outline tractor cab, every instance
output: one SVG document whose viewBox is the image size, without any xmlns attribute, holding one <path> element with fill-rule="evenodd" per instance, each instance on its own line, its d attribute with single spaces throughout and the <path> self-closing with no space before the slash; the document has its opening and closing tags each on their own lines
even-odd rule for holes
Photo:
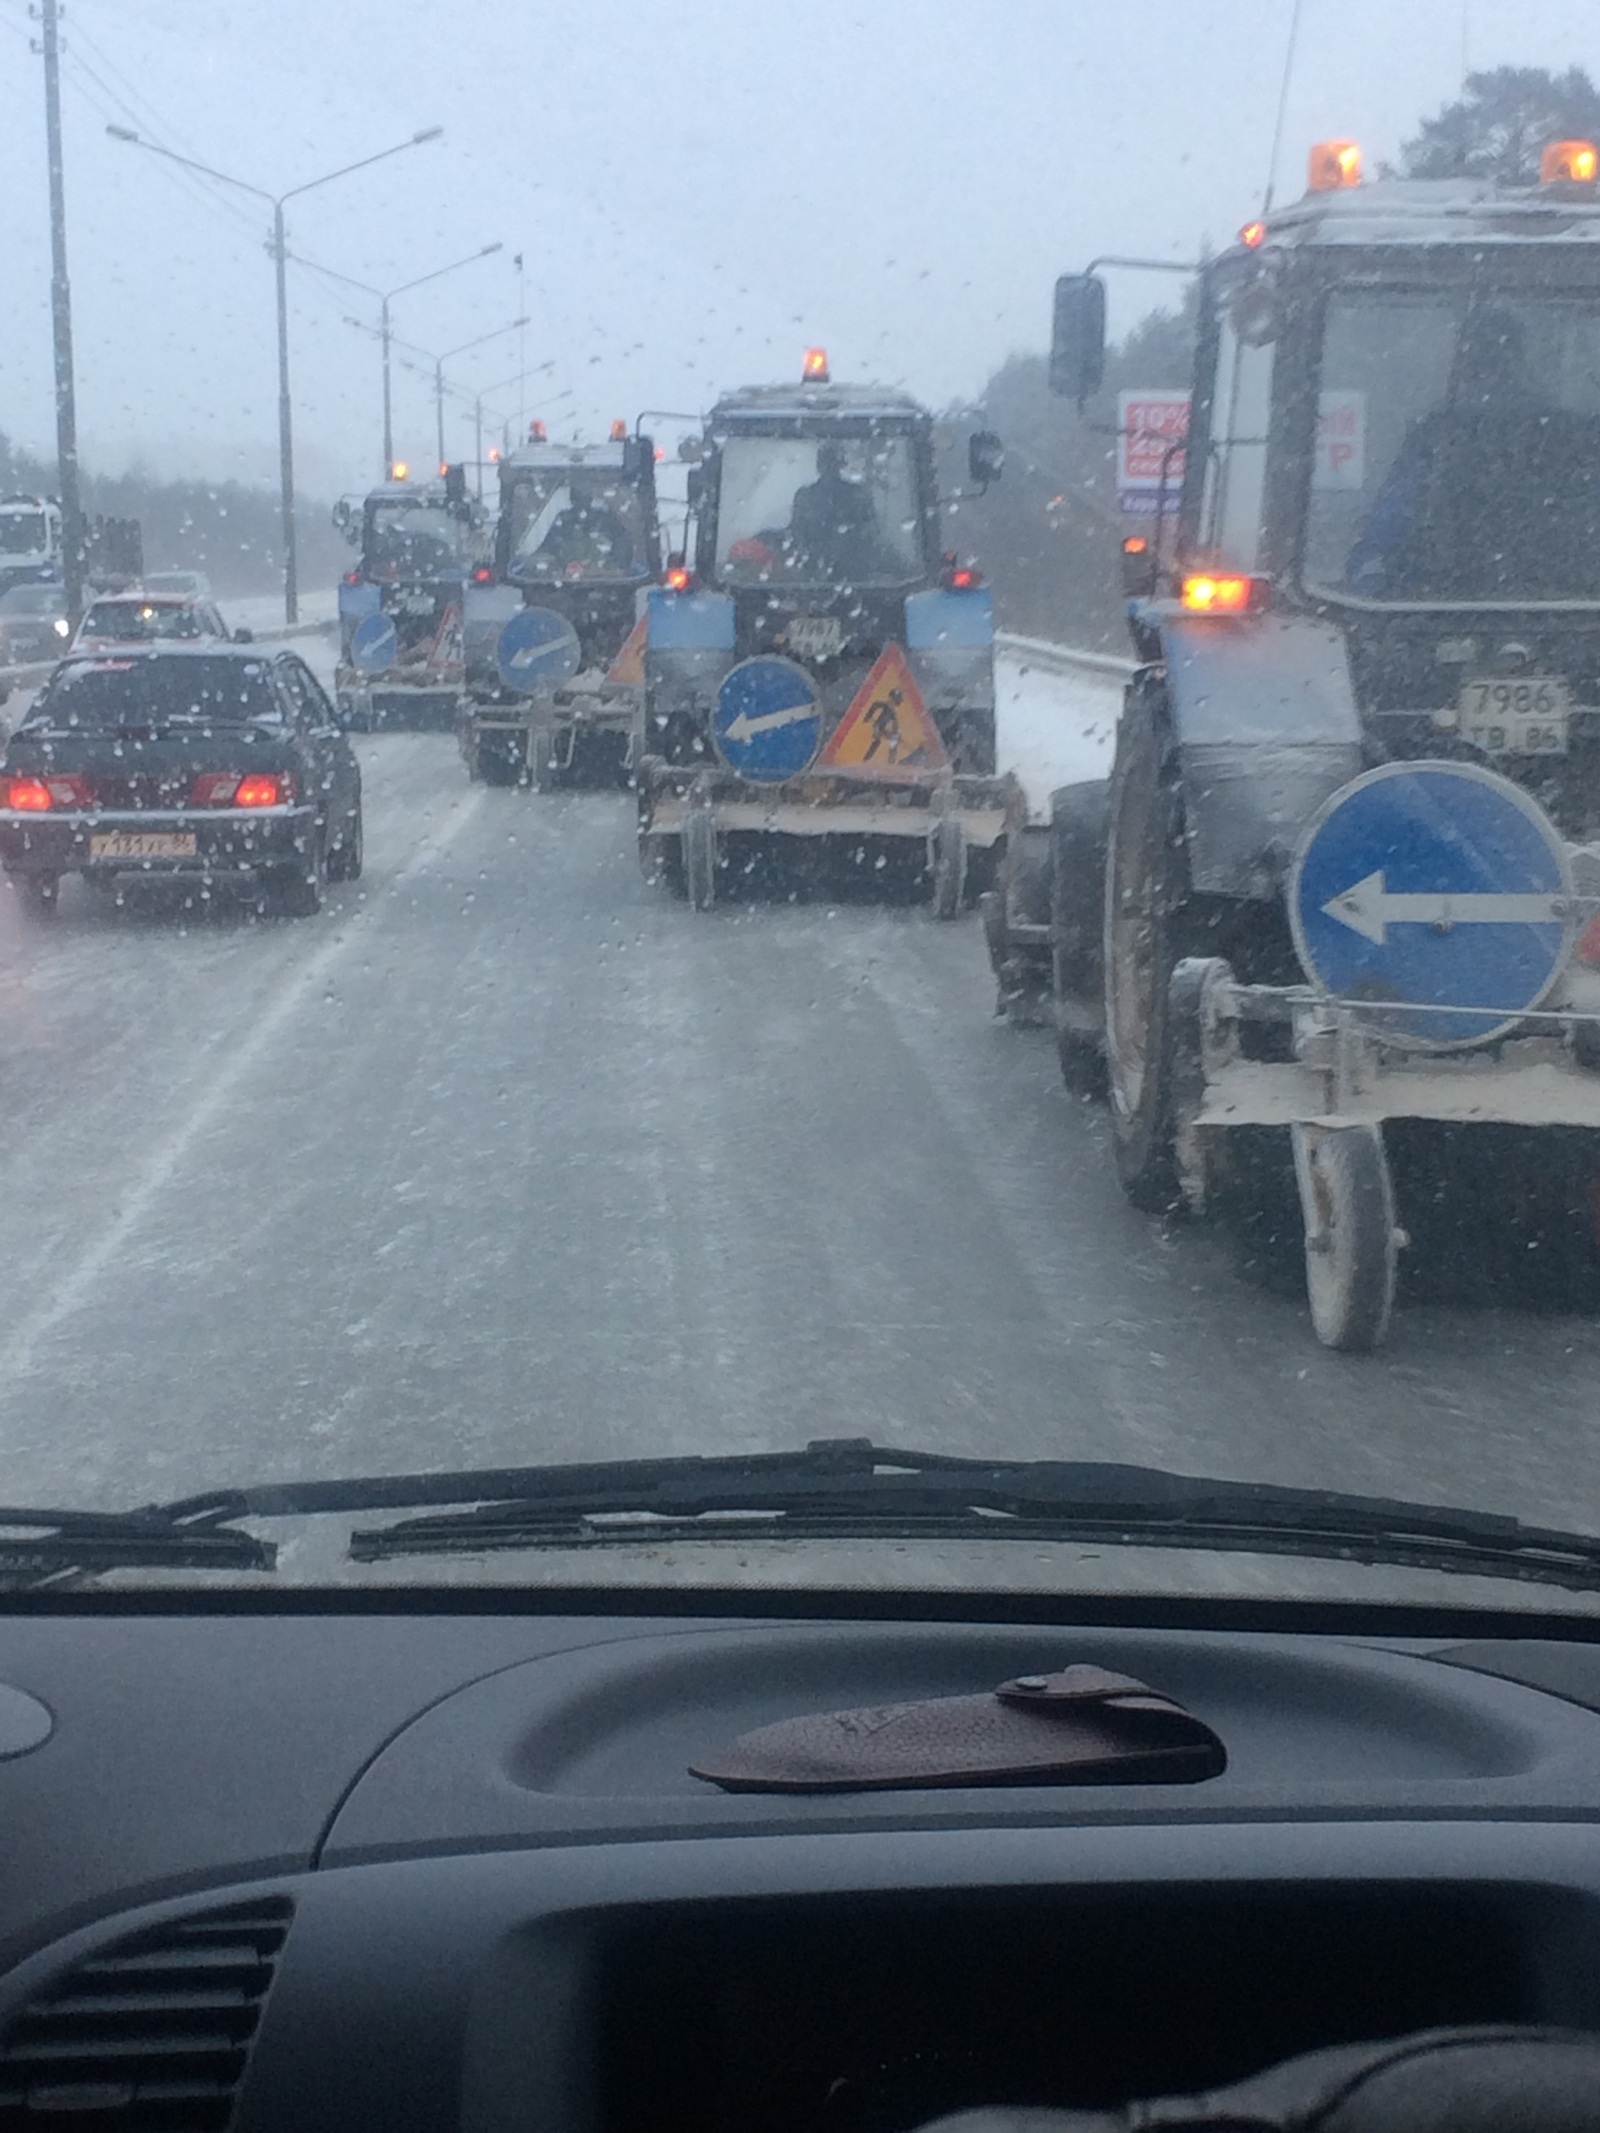
<svg viewBox="0 0 1600 2133">
<path fill-rule="evenodd" d="M 414 482 L 403 462 L 395 464 L 391 479 L 359 498 L 342 499 L 334 510 L 334 522 L 359 552 L 338 586 L 341 648 L 337 680 L 340 703 L 347 720 L 359 727 L 420 715 L 425 723 L 453 723 L 462 669 L 461 615 L 463 591 L 481 551 L 480 510 L 467 495 L 464 465 L 446 466 L 437 481 Z"/>
</svg>

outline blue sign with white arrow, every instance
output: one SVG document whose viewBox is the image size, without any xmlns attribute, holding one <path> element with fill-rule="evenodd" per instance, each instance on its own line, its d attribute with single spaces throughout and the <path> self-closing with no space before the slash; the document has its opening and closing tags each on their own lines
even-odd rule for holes
<svg viewBox="0 0 1600 2133">
<path fill-rule="evenodd" d="M 1569 865 L 1559 833 L 1528 794 L 1501 776 L 1469 763 L 1387 763 L 1354 780 L 1329 798 L 1307 832 L 1289 879 L 1289 914 L 1296 950 L 1313 985 L 1341 1000 L 1403 1004 L 1361 1017 L 1383 1040 L 1419 1050 L 1490 1042 L 1542 1001 L 1569 957 L 1574 917 Z"/>
<path fill-rule="evenodd" d="M 350 654 L 353 665 L 362 673 L 372 674 L 382 672 L 393 664 L 398 654 L 399 642 L 396 627 L 391 618 L 381 613 L 374 613 L 367 616 L 356 625 L 350 639 Z"/>
<path fill-rule="evenodd" d="M 571 621 L 552 609 L 532 606 L 523 608 L 504 625 L 497 640 L 496 655 L 499 674 L 508 688 L 529 695 L 543 688 L 554 688 L 573 678 L 581 664 L 581 644 Z"/>
<path fill-rule="evenodd" d="M 822 712 L 812 677 L 795 662 L 776 656 L 757 656 L 744 661 L 728 672 L 719 689 L 712 721 L 712 738 L 718 753 L 730 769 L 755 782 L 778 784 L 806 770 L 814 760 L 822 739 Z"/>
</svg>

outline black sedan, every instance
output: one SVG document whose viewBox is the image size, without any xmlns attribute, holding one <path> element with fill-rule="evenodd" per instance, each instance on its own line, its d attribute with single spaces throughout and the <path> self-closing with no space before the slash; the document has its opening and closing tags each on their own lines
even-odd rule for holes
<svg viewBox="0 0 1600 2133">
<path fill-rule="evenodd" d="M 261 909 L 306 916 L 319 910 L 327 881 L 358 877 L 363 862 L 360 768 L 320 683 L 294 652 L 207 644 L 69 657 L 49 679 L 7 745 L 0 767 L 0 865 L 35 911 L 53 910 L 62 875 L 74 872 L 107 889 L 133 878 L 175 877 L 195 885 L 238 884 L 252 890 Z"/>
</svg>

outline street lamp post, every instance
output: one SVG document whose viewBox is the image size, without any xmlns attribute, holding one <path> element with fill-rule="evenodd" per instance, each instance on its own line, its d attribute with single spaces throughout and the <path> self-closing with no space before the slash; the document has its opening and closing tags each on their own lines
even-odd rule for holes
<svg viewBox="0 0 1600 2133">
<path fill-rule="evenodd" d="M 527 317 L 522 317 L 509 322 L 435 358 L 435 392 L 437 451 L 438 461 L 443 464 L 445 457 L 443 402 L 445 390 L 443 372 L 444 363 L 528 324 Z"/>
<path fill-rule="evenodd" d="M 285 618 L 291 625 L 298 620 L 297 568 L 294 511 L 292 419 L 289 378 L 286 268 L 287 258 L 284 211 L 287 201 L 419 145 L 438 139 L 444 130 L 437 126 L 419 131 L 407 140 L 278 195 L 148 141 L 130 129 L 109 124 L 109 135 L 270 203 L 273 210 L 273 231 L 270 248 L 274 259 L 277 312 L 278 397 Z"/>
</svg>

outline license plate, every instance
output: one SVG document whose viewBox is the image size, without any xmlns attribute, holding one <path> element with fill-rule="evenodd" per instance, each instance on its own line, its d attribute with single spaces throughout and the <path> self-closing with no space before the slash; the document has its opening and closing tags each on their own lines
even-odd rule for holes
<svg viewBox="0 0 1600 2133">
<path fill-rule="evenodd" d="M 1527 677 L 1515 679 L 1476 679 L 1464 684 L 1457 704 L 1461 737 L 1490 754 L 1527 755 L 1563 755 L 1567 753 L 1571 692 L 1566 679 L 1558 677 Z"/>
<path fill-rule="evenodd" d="M 424 617 L 434 614 L 436 603 L 433 596 L 426 594 L 413 594 L 402 596 L 396 603 L 396 611 L 411 617 Z"/>
<path fill-rule="evenodd" d="M 788 623 L 785 633 L 786 647 L 799 658 L 822 659 L 836 656 L 844 646 L 843 625 L 838 618 L 826 616 L 798 616 Z"/>
<path fill-rule="evenodd" d="M 117 830 L 92 834 L 89 841 L 89 856 L 92 861 L 137 861 L 159 859 L 190 859 L 197 855 L 197 842 L 194 832 L 150 832 Z"/>
</svg>

